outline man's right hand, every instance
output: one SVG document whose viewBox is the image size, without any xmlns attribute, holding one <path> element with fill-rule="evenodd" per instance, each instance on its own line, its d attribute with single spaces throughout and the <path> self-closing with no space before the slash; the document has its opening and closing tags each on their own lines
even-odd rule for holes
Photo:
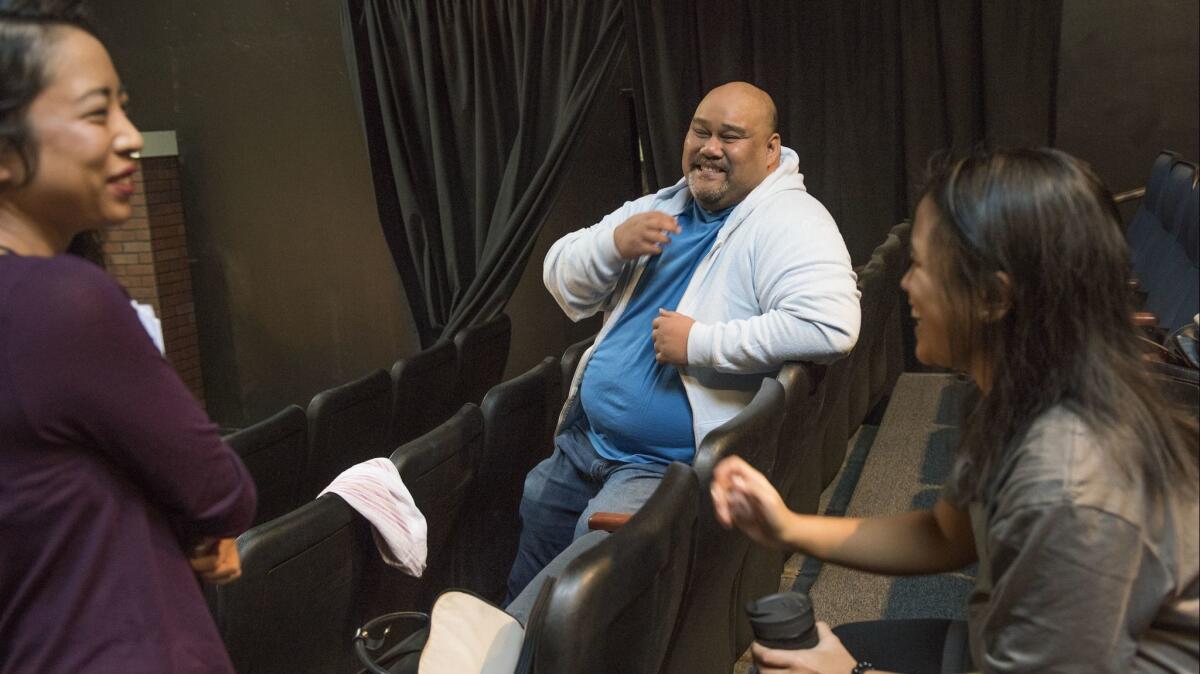
<svg viewBox="0 0 1200 674">
<path fill-rule="evenodd" d="M 613 231 L 614 243 L 622 259 L 631 260 L 646 255 L 657 255 L 670 240 L 668 233 L 678 234 L 682 231 L 675 218 L 659 211 L 651 211 L 633 215 Z"/>
</svg>

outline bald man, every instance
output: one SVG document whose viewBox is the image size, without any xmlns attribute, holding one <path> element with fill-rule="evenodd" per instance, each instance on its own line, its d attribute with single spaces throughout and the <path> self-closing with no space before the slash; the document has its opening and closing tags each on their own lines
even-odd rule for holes
<svg viewBox="0 0 1200 674">
<path fill-rule="evenodd" d="M 634 512 L 649 498 L 671 461 L 690 463 L 705 435 L 746 407 L 763 378 L 789 360 L 829 361 L 847 353 L 856 341 L 860 322 L 859 297 L 847 250 L 831 215 L 805 189 L 795 152 L 781 145 L 775 106 L 768 93 L 737 81 L 711 90 L 697 107 L 682 147 L 682 179 L 672 186 L 626 204 L 594 225 L 561 238 L 548 252 L 544 266 L 544 284 L 573 321 L 605 311 L 604 325 L 574 374 L 571 393 L 561 415 L 553 454 L 528 474 L 520 510 L 522 527 L 519 549 L 508 581 L 509 598 L 515 597 L 538 571 L 585 531 L 592 512 Z"/>
</svg>

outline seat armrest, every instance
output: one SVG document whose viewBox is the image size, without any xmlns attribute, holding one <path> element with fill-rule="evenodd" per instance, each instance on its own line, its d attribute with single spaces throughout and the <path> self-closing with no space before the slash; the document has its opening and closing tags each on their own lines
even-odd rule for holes
<svg viewBox="0 0 1200 674">
<path fill-rule="evenodd" d="M 597 512 L 591 515 L 588 520 L 588 526 L 589 530 L 596 530 L 610 532 L 614 532 L 626 523 L 632 517 L 632 513 Z"/>
</svg>

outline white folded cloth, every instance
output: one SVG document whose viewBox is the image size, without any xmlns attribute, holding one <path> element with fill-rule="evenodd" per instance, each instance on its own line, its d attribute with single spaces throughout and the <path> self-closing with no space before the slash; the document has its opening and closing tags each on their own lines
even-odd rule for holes
<svg viewBox="0 0 1200 674">
<path fill-rule="evenodd" d="M 142 325 L 160 352 L 165 355 L 165 346 L 161 321 L 156 315 L 152 306 L 141 303 L 135 300 L 130 300 L 131 304 L 135 311 Z"/>
<path fill-rule="evenodd" d="M 373 525 L 373 536 L 384 562 L 415 577 L 420 577 L 425 570 L 427 559 L 427 523 L 401 478 L 395 465 L 388 458 L 376 458 L 352 466 L 341 473 L 318 496 L 329 492 L 337 494 Z"/>
</svg>

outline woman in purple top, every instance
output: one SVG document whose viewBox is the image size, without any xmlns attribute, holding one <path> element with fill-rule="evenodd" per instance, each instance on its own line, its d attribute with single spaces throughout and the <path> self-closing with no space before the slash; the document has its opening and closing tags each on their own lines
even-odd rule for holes
<svg viewBox="0 0 1200 674">
<path fill-rule="evenodd" d="M 124 290 L 97 266 L 62 252 L 79 232 L 119 224 L 130 218 L 136 158 L 143 140 L 122 109 L 126 98 L 108 54 L 69 2 L 0 0 L 0 672 L 215 672 L 233 670 L 202 597 L 197 577 L 212 583 L 230 582 L 241 573 L 234 540 L 252 521 L 256 494 L 249 474 L 143 330 Z"/>
</svg>

